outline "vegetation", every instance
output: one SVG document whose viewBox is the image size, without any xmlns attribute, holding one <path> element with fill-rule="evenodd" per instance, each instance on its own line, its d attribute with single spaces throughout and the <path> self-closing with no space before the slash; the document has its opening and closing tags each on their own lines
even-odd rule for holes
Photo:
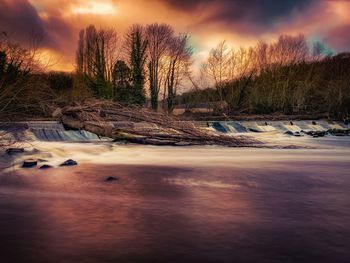
<svg viewBox="0 0 350 263">
<path fill-rule="evenodd" d="M 330 118 L 343 119 L 348 116 L 350 108 L 350 54 L 340 54 L 333 56 L 325 53 L 325 48 L 319 42 L 310 50 L 303 35 L 294 37 L 288 36 L 282 36 L 275 42 L 269 44 L 262 42 L 252 48 L 234 50 L 228 48 L 226 43 L 222 42 L 212 50 L 207 61 L 203 66 L 202 79 L 206 78 L 206 86 L 199 87 L 195 84 L 195 89 L 175 98 L 178 104 L 186 104 L 191 103 L 195 105 L 204 102 L 225 101 L 227 107 L 224 113 L 229 114 L 245 113 L 264 114 L 279 112 L 285 114 L 302 113 L 327 113 Z"/>
<path fill-rule="evenodd" d="M 192 57 L 192 49 L 189 44 L 190 35 L 183 33 L 176 35 L 172 27 L 166 24 L 156 24 L 145 25 L 132 25 L 123 37 L 119 36 L 113 28 L 97 29 L 92 25 L 80 31 L 76 54 L 76 71 L 71 73 L 51 72 L 43 65 L 37 48 L 27 49 L 11 41 L 5 36 L 0 37 L 0 114 L 3 119 L 17 117 L 21 118 L 50 116 L 53 108 L 62 107 L 72 102 L 82 102 L 87 99 L 107 99 L 128 106 L 149 106 L 154 110 L 158 110 L 160 106 L 170 114 L 178 104 L 184 104 L 189 108 L 205 103 L 213 108 L 219 114 L 268 114 L 279 112 L 284 114 L 305 113 L 317 113 L 328 114 L 329 118 L 343 119 L 348 116 L 350 104 L 350 54 L 339 54 L 332 56 L 324 45 L 316 43 L 311 49 L 303 36 L 282 36 L 276 41 L 271 43 L 259 42 L 255 47 L 234 49 L 229 47 L 225 41 L 219 43 L 210 53 L 197 78 L 191 73 Z M 184 94 L 180 89 L 184 86 L 188 87 Z"/>
</svg>

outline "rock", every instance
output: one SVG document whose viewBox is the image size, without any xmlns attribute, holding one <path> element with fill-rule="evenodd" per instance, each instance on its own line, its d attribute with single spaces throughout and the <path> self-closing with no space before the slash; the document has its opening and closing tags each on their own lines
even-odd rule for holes
<svg viewBox="0 0 350 263">
<path fill-rule="evenodd" d="M 22 168 L 31 168 L 37 166 L 37 160 L 33 159 L 28 159 L 24 161 L 22 165 Z"/>
<path fill-rule="evenodd" d="M 113 181 L 117 181 L 118 179 L 118 178 L 110 176 L 106 178 L 105 181 L 108 182 Z"/>
<path fill-rule="evenodd" d="M 326 133 L 325 131 L 304 131 L 302 132 L 308 135 L 313 137 L 314 138 L 323 137 L 327 134 Z"/>
<path fill-rule="evenodd" d="M 317 125 L 315 121 L 312 121 L 312 125 Z"/>
<path fill-rule="evenodd" d="M 303 135 L 299 132 L 297 130 L 294 134 L 294 136 L 299 137 L 301 137 Z"/>
<path fill-rule="evenodd" d="M 346 130 L 338 129 L 332 129 L 328 130 L 328 133 L 334 136 L 345 136 L 350 134 L 350 129 L 344 129 Z"/>
<path fill-rule="evenodd" d="M 24 153 L 24 148 L 8 148 L 6 151 L 7 154 L 11 155 L 13 154 Z"/>
<path fill-rule="evenodd" d="M 294 125 L 292 121 L 290 121 L 290 125 L 293 126 Z"/>
<path fill-rule="evenodd" d="M 71 159 L 69 159 L 67 160 L 60 165 L 61 166 L 74 166 L 79 164 L 75 161 Z"/>
<path fill-rule="evenodd" d="M 288 130 L 288 131 L 285 132 L 285 134 L 290 135 L 294 135 L 294 133 L 293 132 Z"/>
<path fill-rule="evenodd" d="M 50 165 L 44 164 L 46 165 L 42 165 L 39 169 L 47 169 L 54 168 Z"/>
</svg>

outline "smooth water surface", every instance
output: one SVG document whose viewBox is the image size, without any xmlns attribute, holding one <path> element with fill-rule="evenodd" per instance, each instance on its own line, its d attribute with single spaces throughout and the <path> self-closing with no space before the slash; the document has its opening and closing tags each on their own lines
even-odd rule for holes
<svg viewBox="0 0 350 263">
<path fill-rule="evenodd" d="M 348 149 L 326 150 L 228 149 L 219 147 L 199 148 L 146 147 L 142 146 L 126 147 L 120 146 L 108 151 L 105 146 L 75 145 L 76 151 L 60 148 L 55 151 L 64 151 L 64 156 L 77 158 L 80 165 L 73 167 L 56 167 L 50 170 L 28 169 L 8 169 L 0 174 L 0 262 L 249 262 L 350 262 L 350 157 Z M 118 177 L 117 181 L 105 182 L 107 176 Z M 46 147 L 54 153 L 56 145 Z M 87 156 L 90 148 L 90 162 Z"/>
</svg>

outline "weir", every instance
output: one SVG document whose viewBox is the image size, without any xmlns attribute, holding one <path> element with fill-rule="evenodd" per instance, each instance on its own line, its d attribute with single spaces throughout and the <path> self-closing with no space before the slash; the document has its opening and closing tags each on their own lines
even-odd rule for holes
<svg viewBox="0 0 350 263">
<path fill-rule="evenodd" d="M 326 132 L 332 129 L 343 130 L 349 130 L 350 126 L 339 122 L 321 120 L 319 121 L 252 121 L 225 121 L 195 122 L 187 121 L 178 123 L 184 127 L 188 127 L 202 129 L 209 129 L 218 134 L 239 134 L 256 133 L 277 132 L 283 134 L 289 133 L 312 132 Z M 50 141 L 55 142 L 59 141 L 76 142 L 92 142 L 110 139 L 105 138 L 101 138 L 95 134 L 84 130 L 67 130 L 61 123 L 49 121 L 43 121 L 39 122 L 35 121 L 33 122 L 0 123 L 0 131 L 5 131 L 17 141 L 29 140 Z M 114 122 L 112 123 L 115 128 L 132 127 L 136 130 L 140 130 L 157 131 L 159 128 L 156 124 L 144 122 Z"/>
<path fill-rule="evenodd" d="M 0 124 L 0 129 L 6 132 L 12 136 L 16 140 L 29 140 L 50 141 L 54 142 L 56 141 L 79 142 L 100 141 L 101 139 L 95 134 L 82 130 L 66 130 L 62 124 L 55 122 L 48 121 L 46 122 L 24 122 Z"/>
</svg>

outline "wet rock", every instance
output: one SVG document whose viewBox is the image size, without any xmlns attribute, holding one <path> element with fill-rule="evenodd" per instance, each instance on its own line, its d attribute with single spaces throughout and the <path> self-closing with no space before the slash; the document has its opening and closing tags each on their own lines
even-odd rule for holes
<svg viewBox="0 0 350 263">
<path fill-rule="evenodd" d="M 301 133 L 297 131 L 297 132 L 294 133 L 294 136 L 299 137 L 303 136 L 302 135 Z"/>
<path fill-rule="evenodd" d="M 47 169 L 54 168 L 50 165 L 44 164 L 46 165 L 42 165 L 39 169 Z"/>
<path fill-rule="evenodd" d="M 350 129 L 343 129 L 345 130 L 339 129 L 329 129 L 331 130 L 326 131 L 330 134 L 334 136 L 345 136 L 350 135 Z"/>
<path fill-rule="evenodd" d="M 291 135 L 291 136 L 295 134 L 293 132 L 288 130 L 288 131 L 285 132 L 286 135 Z"/>
<path fill-rule="evenodd" d="M 302 132 L 308 135 L 313 137 L 314 138 L 323 137 L 328 133 L 325 131 L 304 131 Z"/>
<path fill-rule="evenodd" d="M 74 166 L 79 164 L 75 161 L 71 159 L 69 159 L 67 160 L 60 165 L 61 166 Z"/>
<path fill-rule="evenodd" d="M 10 155 L 15 154 L 24 153 L 24 148 L 8 148 L 6 151 L 6 153 Z"/>
<path fill-rule="evenodd" d="M 28 159 L 24 161 L 22 165 L 22 168 L 31 168 L 37 166 L 37 160 L 33 159 Z"/>
<path fill-rule="evenodd" d="M 312 121 L 312 125 L 316 125 L 318 124 L 314 121 Z"/>
<path fill-rule="evenodd" d="M 258 130 L 250 127 L 249 128 L 248 127 L 249 131 L 258 133 L 262 132 Z"/>
<path fill-rule="evenodd" d="M 116 181 L 120 179 L 117 178 L 112 176 L 110 176 L 106 178 L 105 181 L 106 182 Z"/>
</svg>

